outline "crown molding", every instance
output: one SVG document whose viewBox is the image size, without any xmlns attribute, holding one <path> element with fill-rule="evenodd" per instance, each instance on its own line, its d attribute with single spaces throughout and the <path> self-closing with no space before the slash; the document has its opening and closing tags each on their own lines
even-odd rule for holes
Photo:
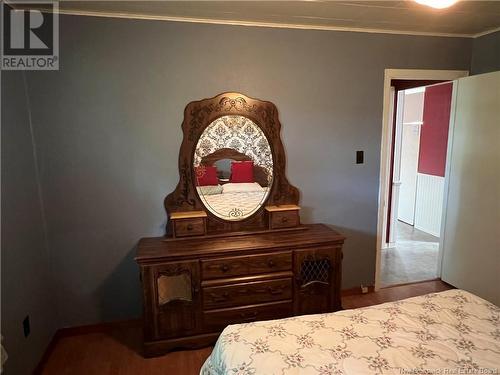
<svg viewBox="0 0 500 375">
<path fill-rule="evenodd" d="M 200 18 L 175 16 L 155 15 L 136 13 L 105 12 L 101 12 L 78 10 L 69 10 L 59 8 L 59 14 L 79 16 L 85 16 L 109 18 L 132 19 L 162 21 L 193 23 L 209 24 L 252 27 L 279 28 L 288 29 L 311 30 L 330 31 L 351 32 L 370 33 L 419 36 L 449 37 L 454 38 L 476 38 L 500 31 L 500 27 L 474 34 L 462 34 L 431 32 L 407 31 L 370 28 L 364 28 L 312 25 L 270 22 L 250 21 Z M 39 6 L 31 6 L 30 9 L 36 9 L 43 12 L 47 10 L 41 5 Z M 16 7 L 14 2 L 9 4 Z M 23 3 L 17 3 L 22 6 Z"/>
<path fill-rule="evenodd" d="M 500 27 L 495 27 L 497 28 L 492 29 L 479 33 L 473 35 L 473 38 L 476 38 L 491 34 L 496 32 L 500 31 Z"/>
<path fill-rule="evenodd" d="M 164 16 L 135 13 L 105 12 L 59 9 L 59 14 L 79 16 L 87 16 L 109 18 L 134 19 L 193 23 L 254 27 L 277 28 L 289 29 L 312 30 L 329 31 L 352 32 L 369 33 L 388 34 L 403 35 L 426 36 L 462 38 L 474 38 L 475 34 L 458 34 L 429 32 L 407 31 L 366 28 L 343 27 L 337 26 L 326 26 L 268 22 L 250 21 L 200 18 L 173 16 Z M 31 7 L 29 9 L 36 9 L 42 12 L 46 10 L 41 6 Z M 15 3 L 10 3 L 15 6 Z"/>
</svg>

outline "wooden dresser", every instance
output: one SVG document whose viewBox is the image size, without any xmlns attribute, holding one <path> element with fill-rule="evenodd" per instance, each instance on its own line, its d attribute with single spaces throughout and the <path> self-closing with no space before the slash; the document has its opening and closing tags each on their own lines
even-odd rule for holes
<svg viewBox="0 0 500 375">
<path fill-rule="evenodd" d="M 144 356 L 159 355 L 177 347 L 192 348 L 204 346 L 214 342 L 221 331 L 229 324 L 273 319 L 297 315 L 335 311 L 341 309 L 340 298 L 342 250 L 344 237 L 323 224 L 305 225 L 290 229 L 270 231 L 258 231 L 247 234 L 217 235 L 177 239 L 164 237 L 140 239 L 136 261 L 139 263 L 144 295 Z"/>
<path fill-rule="evenodd" d="M 286 176 L 286 160 L 277 108 L 273 103 L 252 98 L 233 91 L 187 104 L 184 111 L 183 138 L 179 154 L 179 181 L 175 189 L 163 200 L 168 217 L 165 237 L 140 239 L 136 260 L 140 268 L 143 292 L 144 318 L 144 356 L 160 355 L 174 348 L 197 348 L 214 343 L 222 330 L 229 324 L 274 319 L 298 315 L 336 311 L 340 308 L 341 271 L 343 236 L 323 224 L 300 225 L 299 190 L 289 182 Z M 229 180 L 221 180 L 219 176 L 230 176 Z"/>
</svg>

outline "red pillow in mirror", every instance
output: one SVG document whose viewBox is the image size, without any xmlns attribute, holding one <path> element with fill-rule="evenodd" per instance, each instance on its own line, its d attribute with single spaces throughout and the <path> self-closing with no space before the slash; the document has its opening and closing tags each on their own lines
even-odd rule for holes
<svg viewBox="0 0 500 375">
<path fill-rule="evenodd" d="M 218 185 L 219 182 L 217 176 L 217 168 L 214 166 L 197 166 L 199 167 L 195 167 L 196 179 L 198 187 L 199 186 L 203 186 Z"/>
<path fill-rule="evenodd" d="M 254 161 L 243 161 L 241 162 L 231 162 L 231 175 L 230 182 L 235 183 L 254 183 Z"/>
</svg>

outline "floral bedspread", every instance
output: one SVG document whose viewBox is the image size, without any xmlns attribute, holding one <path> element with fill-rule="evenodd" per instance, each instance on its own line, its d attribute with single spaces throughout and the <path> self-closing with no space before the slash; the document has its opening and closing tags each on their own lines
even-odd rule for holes
<svg viewBox="0 0 500 375">
<path fill-rule="evenodd" d="M 450 290 L 369 307 L 325 314 L 309 315 L 277 320 L 231 325 L 222 332 L 211 354 L 200 371 L 201 375 L 244 374 L 356 374 L 500 374 L 500 308 L 470 293 L 460 290 Z"/>
</svg>

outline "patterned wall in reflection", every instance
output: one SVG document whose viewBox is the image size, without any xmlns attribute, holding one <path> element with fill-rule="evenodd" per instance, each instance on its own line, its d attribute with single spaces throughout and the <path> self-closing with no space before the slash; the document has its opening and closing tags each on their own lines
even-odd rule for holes
<svg viewBox="0 0 500 375">
<path fill-rule="evenodd" d="M 221 148 L 232 148 L 251 157 L 255 164 L 261 166 L 267 170 L 269 177 L 272 177 L 272 155 L 269 143 L 262 130 L 252 121 L 246 117 L 233 115 L 228 115 L 220 118 L 211 123 L 205 130 L 198 141 L 194 157 L 194 165 L 198 166 L 204 156 L 208 155 Z"/>
</svg>

